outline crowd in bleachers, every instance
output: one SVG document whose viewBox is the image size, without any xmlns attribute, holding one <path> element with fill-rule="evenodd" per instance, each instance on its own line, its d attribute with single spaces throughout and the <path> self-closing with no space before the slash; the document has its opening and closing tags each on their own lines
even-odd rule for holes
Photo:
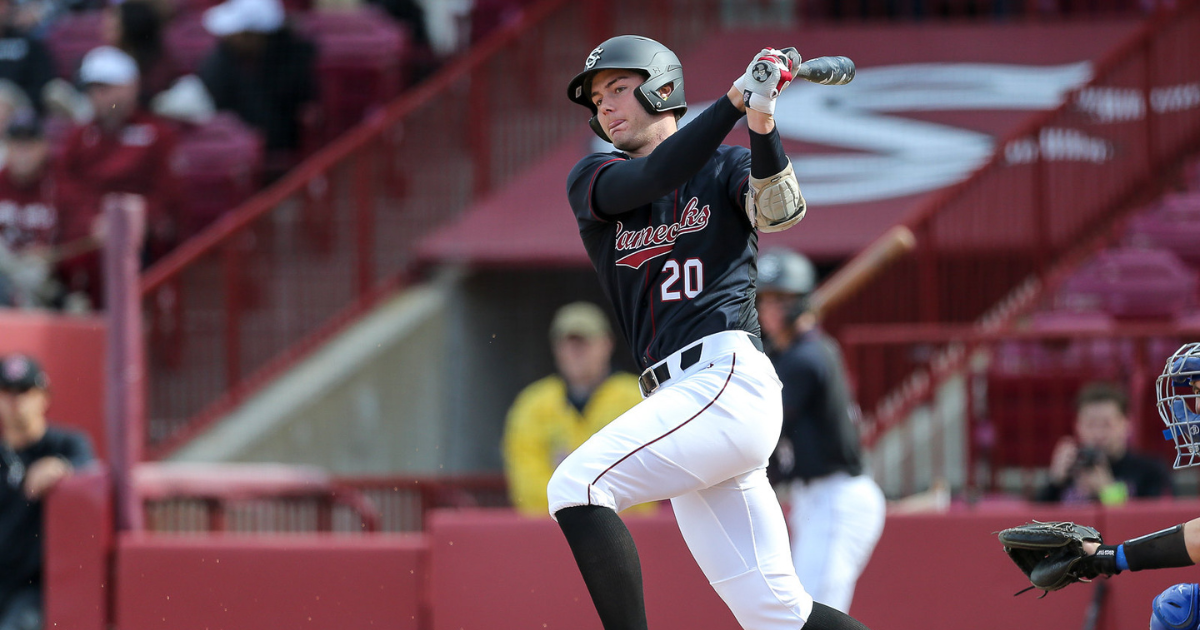
<svg viewBox="0 0 1200 630">
<path fill-rule="evenodd" d="M 98 253 L 105 233 L 99 214 L 106 194 L 131 193 L 143 197 L 147 218 L 142 261 L 152 263 L 399 94 L 404 88 L 432 72 L 441 60 L 471 41 L 465 20 L 472 2 L 421 3 L 416 0 L 371 0 L 354 6 L 331 0 L 317 7 L 312 0 L 119 0 L 100 6 L 95 0 L 0 0 L 0 246 L 0 306 L 63 308 L 75 312 L 93 309 L 101 298 Z M 518 10 L 525 2 L 509 1 L 492 3 Z"/>
</svg>

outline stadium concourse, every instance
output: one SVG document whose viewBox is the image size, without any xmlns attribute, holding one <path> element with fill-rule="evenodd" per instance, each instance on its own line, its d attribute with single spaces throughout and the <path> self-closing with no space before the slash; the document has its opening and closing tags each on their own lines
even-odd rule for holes
<svg viewBox="0 0 1200 630">
<path fill-rule="evenodd" d="M 404 49 L 420 36 L 363 6 L 335 16 L 324 7 L 291 7 L 290 23 L 318 40 L 323 130 L 283 176 L 264 188 L 231 192 L 215 180 L 193 180 L 188 199 L 209 214 L 175 249 L 141 270 L 133 246 L 108 251 L 106 311 L 84 316 L 14 310 L 0 314 L 0 351 L 35 354 L 54 380 L 52 422 L 87 432 L 102 464 L 65 479 L 46 501 L 45 628 L 231 628 L 600 628 L 586 590 L 553 520 L 521 517 L 508 508 L 499 450 L 505 411 L 520 388 L 554 370 L 545 334 L 556 307 L 578 299 L 604 303 L 566 205 L 565 173 L 585 153 L 604 149 L 563 91 L 593 45 L 614 34 L 636 32 L 671 44 L 685 65 L 690 113 L 723 95 L 750 55 L 767 45 L 797 45 L 804 56 L 846 55 L 859 65 L 854 83 L 835 87 L 796 82 L 780 97 L 775 118 L 810 207 L 801 226 L 761 241 L 805 252 L 829 285 L 870 262 L 862 252 L 894 226 L 905 226 L 917 237 L 914 251 L 882 267 L 825 316 L 824 325 L 841 343 L 864 415 L 864 451 L 891 504 L 883 536 L 858 586 L 850 614 L 876 629 L 1082 626 L 1093 591 L 1080 586 L 1041 600 L 1010 597 L 1025 585 L 995 544 L 994 531 L 1026 519 L 1087 521 L 1115 540 L 1194 517 L 1197 479 L 1176 476 L 1181 498 L 1120 506 L 1032 504 L 1026 497 L 1045 476 L 1050 448 L 1070 426 L 1070 396 L 1086 376 L 1102 376 L 1130 387 L 1134 446 L 1168 462 L 1172 454 L 1147 399 L 1165 349 L 1200 336 L 1192 242 L 1200 167 L 1200 2 L 840 2 L 479 0 L 463 3 L 448 32 L 431 26 L 423 41 L 443 54 L 446 37 L 471 44 L 416 83 Z M 688 554 L 668 505 L 628 522 L 642 555 L 649 623 L 659 629 L 738 627 Z M 1093 630 L 1140 627 L 1166 579 L 1160 574 L 1126 576 L 1109 588 Z M 81 43 L 98 17 L 71 14 L 45 31 L 63 73 L 92 46 Z M 166 45 L 193 63 L 205 31 L 190 3 L 168 27 Z M 245 123 L 227 120 L 201 152 L 215 164 L 261 156 L 226 133 Z M 445 2 L 383 2 L 380 9 L 399 19 L 414 6 L 440 12 Z M 130 242 L 124 205 L 112 203 L 113 243 Z M 636 371 L 620 351 L 615 368 Z"/>
</svg>

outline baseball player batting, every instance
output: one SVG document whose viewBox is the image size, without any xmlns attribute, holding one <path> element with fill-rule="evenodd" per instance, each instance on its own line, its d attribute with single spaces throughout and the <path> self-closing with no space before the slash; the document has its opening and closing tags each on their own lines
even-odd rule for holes
<svg viewBox="0 0 1200 630">
<path fill-rule="evenodd" d="M 567 184 L 569 199 L 586 249 L 642 372 L 639 380 L 644 400 L 601 430 L 561 462 L 548 484 L 549 510 L 566 536 L 605 630 L 646 630 L 640 563 L 633 539 L 616 512 L 634 504 L 670 498 L 682 535 L 705 575 L 744 628 L 756 630 L 864 630 L 865 626 L 842 613 L 812 601 L 799 582 L 791 562 L 786 524 L 764 469 L 781 433 L 781 384 L 762 349 L 755 303 L 757 231 L 781 231 L 802 220 L 806 205 L 771 118 L 776 98 L 788 84 L 799 61 L 792 51 L 762 50 L 728 92 L 681 130 L 676 125 L 686 108 L 682 67 L 676 55 L 662 44 L 644 37 L 620 35 L 593 48 L 568 88 L 568 98 L 591 111 L 591 128 L 617 150 L 585 156 L 571 171 Z M 750 149 L 720 144 L 743 115 L 749 120 Z"/>
<path fill-rule="evenodd" d="M 1200 517 L 1184 523 L 1114 545 L 1105 544 L 1099 532 L 1093 528 L 1068 522 L 1033 523 L 1000 531 L 1000 539 L 1006 552 L 1030 580 L 1031 587 L 1051 592 L 1081 581 L 1133 571 L 1191 566 L 1200 561 Z M 1170 357 L 1157 381 L 1157 409 L 1166 426 L 1163 437 L 1174 442 L 1177 455 L 1173 466 L 1177 469 L 1200 465 L 1200 342 L 1184 345 Z M 1150 630 L 1198 630 L 1200 624 L 1200 587 L 1195 584 L 1177 584 L 1166 589 L 1152 602 Z"/>
</svg>

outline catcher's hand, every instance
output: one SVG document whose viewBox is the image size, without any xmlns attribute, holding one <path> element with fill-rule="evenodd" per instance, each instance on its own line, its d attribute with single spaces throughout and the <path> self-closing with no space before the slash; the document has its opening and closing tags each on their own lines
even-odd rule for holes
<svg viewBox="0 0 1200 630">
<path fill-rule="evenodd" d="M 1099 574 L 1083 548 L 1084 541 L 1103 543 L 1100 533 L 1093 528 L 1069 522 L 1035 522 L 1003 530 L 999 534 L 999 539 L 1008 555 L 1029 579 L 1032 586 L 1019 592 L 1019 594 L 1036 587 L 1047 593 L 1080 581 L 1087 581 Z"/>
</svg>

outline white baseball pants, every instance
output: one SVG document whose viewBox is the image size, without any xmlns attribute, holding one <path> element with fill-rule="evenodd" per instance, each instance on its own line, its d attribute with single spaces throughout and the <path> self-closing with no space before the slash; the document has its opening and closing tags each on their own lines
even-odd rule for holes
<svg viewBox="0 0 1200 630">
<path fill-rule="evenodd" d="M 882 491 L 869 475 L 850 476 L 845 473 L 837 473 L 806 483 L 793 483 L 790 494 L 791 505 L 788 519 L 792 536 L 792 552 L 798 577 L 816 601 L 848 614 L 857 580 L 865 568 L 882 532 L 885 520 L 886 504 Z"/>
<path fill-rule="evenodd" d="M 704 337 L 699 361 L 681 371 L 680 357 L 690 346 L 665 359 L 673 376 L 646 399 L 602 429 L 564 460 L 555 472 L 548 486 L 550 513 L 578 505 L 601 505 L 618 511 L 646 501 L 670 499 L 682 534 L 703 573 L 746 630 L 798 630 L 812 612 L 813 601 L 798 580 L 791 558 L 786 521 L 765 473 L 766 463 L 778 440 L 782 425 L 781 386 L 769 359 L 752 345 L 746 333 L 729 331 Z"/>
</svg>

